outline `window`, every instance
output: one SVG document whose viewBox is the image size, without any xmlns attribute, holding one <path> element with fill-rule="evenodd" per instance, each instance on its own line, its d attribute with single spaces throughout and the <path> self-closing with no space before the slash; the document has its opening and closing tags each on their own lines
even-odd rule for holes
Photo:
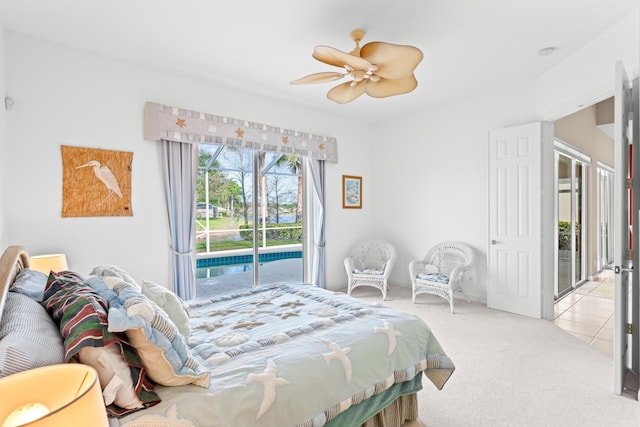
<svg viewBox="0 0 640 427">
<path fill-rule="evenodd" d="M 597 206 L 598 241 L 597 248 L 597 267 L 599 271 L 612 264 L 613 264 L 613 246 L 614 242 L 613 227 L 613 214 L 614 173 L 612 168 L 602 163 L 598 162 L 597 169 L 597 189 Z"/>
</svg>

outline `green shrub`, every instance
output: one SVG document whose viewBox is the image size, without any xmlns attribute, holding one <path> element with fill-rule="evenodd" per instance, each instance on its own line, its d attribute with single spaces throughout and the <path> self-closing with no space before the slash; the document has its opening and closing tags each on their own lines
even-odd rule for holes
<svg viewBox="0 0 640 427">
<path fill-rule="evenodd" d="M 559 221 L 558 226 L 558 245 L 559 250 L 571 250 L 571 223 L 567 221 Z M 576 226 L 576 234 L 579 235 L 580 231 L 580 226 L 579 222 Z"/>
</svg>

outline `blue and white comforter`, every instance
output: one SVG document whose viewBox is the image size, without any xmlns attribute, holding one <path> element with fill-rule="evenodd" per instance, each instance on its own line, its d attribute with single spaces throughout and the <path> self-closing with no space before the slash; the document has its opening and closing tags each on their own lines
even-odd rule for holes
<svg viewBox="0 0 640 427">
<path fill-rule="evenodd" d="M 162 400 L 159 405 L 135 413 L 120 420 L 121 426 L 130 427 L 149 425 L 199 426 L 321 426 L 346 409 L 390 388 L 393 384 L 409 380 L 422 371 L 439 390 L 454 370 L 454 366 L 424 322 L 415 316 L 383 306 L 302 284 L 278 284 L 253 289 L 247 292 L 188 302 L 192 333 L 188 343 L 194 355 L 212 374 L 209 390 L 195 386 L 155 387 Z"/>
</svg>

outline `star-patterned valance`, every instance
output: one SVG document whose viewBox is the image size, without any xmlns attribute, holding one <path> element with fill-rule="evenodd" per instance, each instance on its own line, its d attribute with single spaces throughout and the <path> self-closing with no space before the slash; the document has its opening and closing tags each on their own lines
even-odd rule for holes
<svg viewBox="0 0 640 427">
<path fill-rule="evenodd" d="M 144 118 L 144 138 L 150 140 L 167 140 L 203 144 L 217 144 L 243 147 L 262 151 L 296 155 L 310 157 L 314 159 L 337 162 L 337 142 L 334 138 L 253 122 L 222 116 L 162 105 L 148 101 L 145 105 Z"/>
</svg>

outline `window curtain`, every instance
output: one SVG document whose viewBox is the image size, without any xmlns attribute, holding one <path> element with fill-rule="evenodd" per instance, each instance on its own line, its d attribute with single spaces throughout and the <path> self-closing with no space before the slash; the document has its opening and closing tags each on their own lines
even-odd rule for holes
<svg viewBox="0 0 640 427">
<path fill-rule="evenodd" d="M 177 142 L 162 139 L 162 157 L 163 183 L 168 215 L 171 241 L 170 245 L 173 264 L 172 289 L 177 295 L 186 300 L 194 299 L 196 295 L 195 267 L 193 254 L 195 217 L 195 196 L 196 172 L 198 163 L 197 144 Z"/>
<path fill-rule="evenodd" d="M 335 138 L 228 117 L 204 113 L 147 102 L 144 111 L 144 137 L 148 140 L 168 140 L 178 142 L 197 144 L 216 144 L 241 147 L 259 151 L 290 154 L 333 162 L 338 162 L 337 143 Z"/>
<path fill-rule="evenodd" d="M 309 158 L 305 158 L 305 163 L 308 170 L 312 185 L 311 206 L 313 214 L 313 251 L 309 258 L 311 262 L 311 283 L 321 288 L 326 288 L 325 277 L 325 217 L 324 213 L 325 207 L 325 162 L 320 160 L 316 160 Z"/>
</svg>

